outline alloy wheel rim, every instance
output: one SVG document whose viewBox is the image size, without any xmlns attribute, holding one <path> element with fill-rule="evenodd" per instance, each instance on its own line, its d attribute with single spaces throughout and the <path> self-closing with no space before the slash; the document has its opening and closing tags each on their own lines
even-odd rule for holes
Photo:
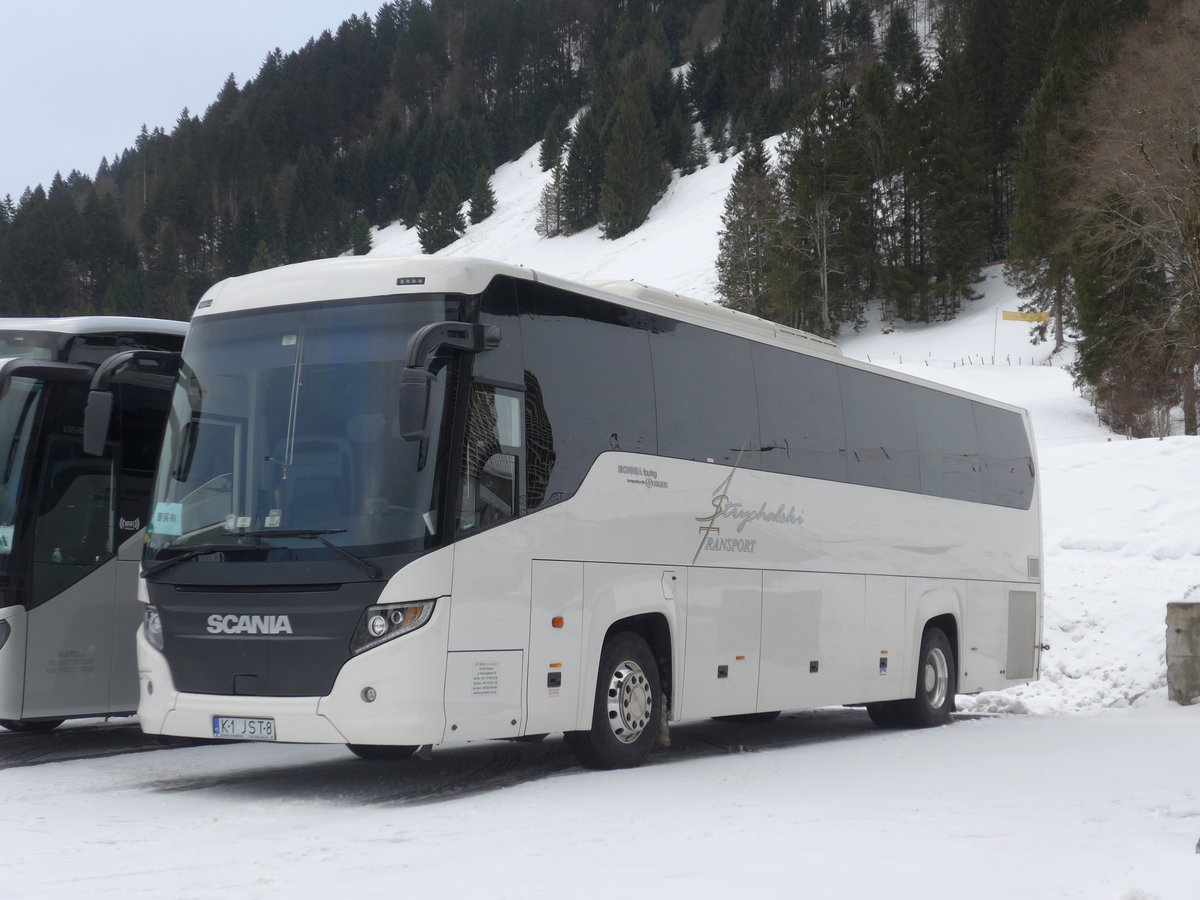
<svg viewBox="0 0 1200 900">
<path fill-rule="evenodd" d="M 949 681 L 949 669 L 947 659 L 944 653 L 940 648 L 935 647 L 930 649 L 925 659 L 923 675 L 923 685 L 927 700 L 933 709 L 940 709 L 946 701 L 948 693 Z"/>
<path fill-rule="evenodd" d="M 608 686 L 606 708 L 609 726 L 614 736 L 623 744 L 633 743 L 641 736 L 651 719 L 654 700 L 650 684 L 642 668 L 633 660 L 625 660 L 618 665 L 613 672 Z"/>
</svg>

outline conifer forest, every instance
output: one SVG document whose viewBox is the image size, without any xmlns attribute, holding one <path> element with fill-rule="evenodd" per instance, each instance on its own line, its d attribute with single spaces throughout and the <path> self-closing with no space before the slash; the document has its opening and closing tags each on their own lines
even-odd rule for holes
<svg viewBox="0 0 1200 900">
<path fill-rule="evenodd" d="M 1182 407 L 1184 432 L 1197 434 L 1197 367 L 1200 343 L 1200 0 L 388 0 L 373 15 L 353 16 L 292 53 L 268 52 L 255 77 L 239 85 L 231 75 L 202 114 L 184 109 L 172 129 L 143 130 L 123 153 L 0 200 L 0 316 L 122 314 L 186 319 L 202 291 L 221 278 L 292 262 L 371 250 L 371 227 L 400 221 L 417 228 L 424 252 L 437 252 L 494 210 L 489 174 L 540 141 L 540 165 L 550 176 L 530 228 L 547 239 L 596 227 L 608 239 L 642 226 L 673 179 L 739 154 L 721 225 L 717 300 L 738 309 L 829 337 L 863 322 L 869 309 L 886 320 L 929 321 L 953 318 L 971 299 L 985 265 L 1001 264 L 1029 310 L 1050 313 L 1041 336 L 1057 348 L 1072 345 L 1075 375 L 1109 426 L 1137 437 L 1161 433 L 1168 411 Z"/>
</svg>

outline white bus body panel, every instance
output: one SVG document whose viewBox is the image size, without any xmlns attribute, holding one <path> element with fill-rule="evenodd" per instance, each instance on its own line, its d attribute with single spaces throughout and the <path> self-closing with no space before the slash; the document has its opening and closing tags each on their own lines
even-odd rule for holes
<svg viewBox="0 0 1200 900">
<path fill-rule="evenodd" d="M 582 657 L 584 566 L 579 562 L 533 560 L 532 566 L 532 587 L 528 645 L 527 733 L 536 734 L 576 729 L 581 702 L 581 677 L 579 661 Z"/>
<path fill-rule="evenodd" d="M 760 650 L 762 631 L 762 571 L 695 567 L 688 570 L 686 614 L 686 655 L 682 688 L 677 699 L 679 718 L 698 718 L 757 710 Z"/>
<path fill-rule="evenodd" d="M 143 687 L 140 710 L 145 730 L 208 737 L 213 715 L 273 716 L 280 740 L 391 744 L 422 744 L 589 728 L 601 646 L 613 622 L 644 615 L 662 616 L 671 640 L 672 719 L 911 697 L 923 624 L 939 616 L 952 616 L 958 632 L 961 690 L 978 691 L 1010 686 L 1005 670 L 1010 654 L 1036 672 L 1036 652 L 1009 648 L 1009 622 L 1034 618 L 1026 631 L 1037 641 L 1041 585 L 1029 576 L 1030 559 L 1041 557 L 1037 507 L 1020 510 L 702 463 L 613 452 L 601 454 L 574 498 L 435 551 L 402 569 L 382 593 L 383 603 L 440 598 L 428 625 L 348 660 L 326 698 L 289 698 L 159 694 L 158 684 L 170 684 L 165 659 L 138 638 Z M 713 519 L 714 497 L 724 492 L 723 514 Z M 373 686 L 379 699 L 368 705 L 360 693 Z M 147 696 L 146 680 L 155 681 L 155 695 Z"/>
</svg>

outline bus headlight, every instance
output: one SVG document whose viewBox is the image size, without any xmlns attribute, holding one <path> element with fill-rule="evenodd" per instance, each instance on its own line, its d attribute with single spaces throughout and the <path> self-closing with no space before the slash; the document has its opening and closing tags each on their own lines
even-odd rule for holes
<svg viewBox="0 0 1200 900">
<path fill-rule="evenodd" d="M 0 647 L 2 649 L 11 634 L 11 626 L 7 620 L 0 620 Z"/>
<path fill-rule="evenodd" d="M 434 599 L 413 603 L 378 605 L 368 607 L 361 618 L 351 643 L 351 653 L 357 654 L 421 627 L 430 619 L 435 605 Z"/>
<path fill-rule="evenodd" d="M 164 650 L 164 643 L 161 618 L 156 606 L 149 605 L 145 608 L 144 619 L 144 628 L 148 642 L 156 649 L 160 651 Z"/>
</svg>

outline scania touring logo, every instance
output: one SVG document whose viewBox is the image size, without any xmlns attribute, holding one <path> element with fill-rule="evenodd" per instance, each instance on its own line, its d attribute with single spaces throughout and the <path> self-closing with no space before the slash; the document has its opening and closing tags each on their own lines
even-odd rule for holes
<svg viewBox="0 0 1200 900">
<path fill-rule="evenodd" d="M 208 617 L 207 631 L 211 634 L 294 634 L 288 615 L 225 615 L 215 614 Z"/>
</svg>

